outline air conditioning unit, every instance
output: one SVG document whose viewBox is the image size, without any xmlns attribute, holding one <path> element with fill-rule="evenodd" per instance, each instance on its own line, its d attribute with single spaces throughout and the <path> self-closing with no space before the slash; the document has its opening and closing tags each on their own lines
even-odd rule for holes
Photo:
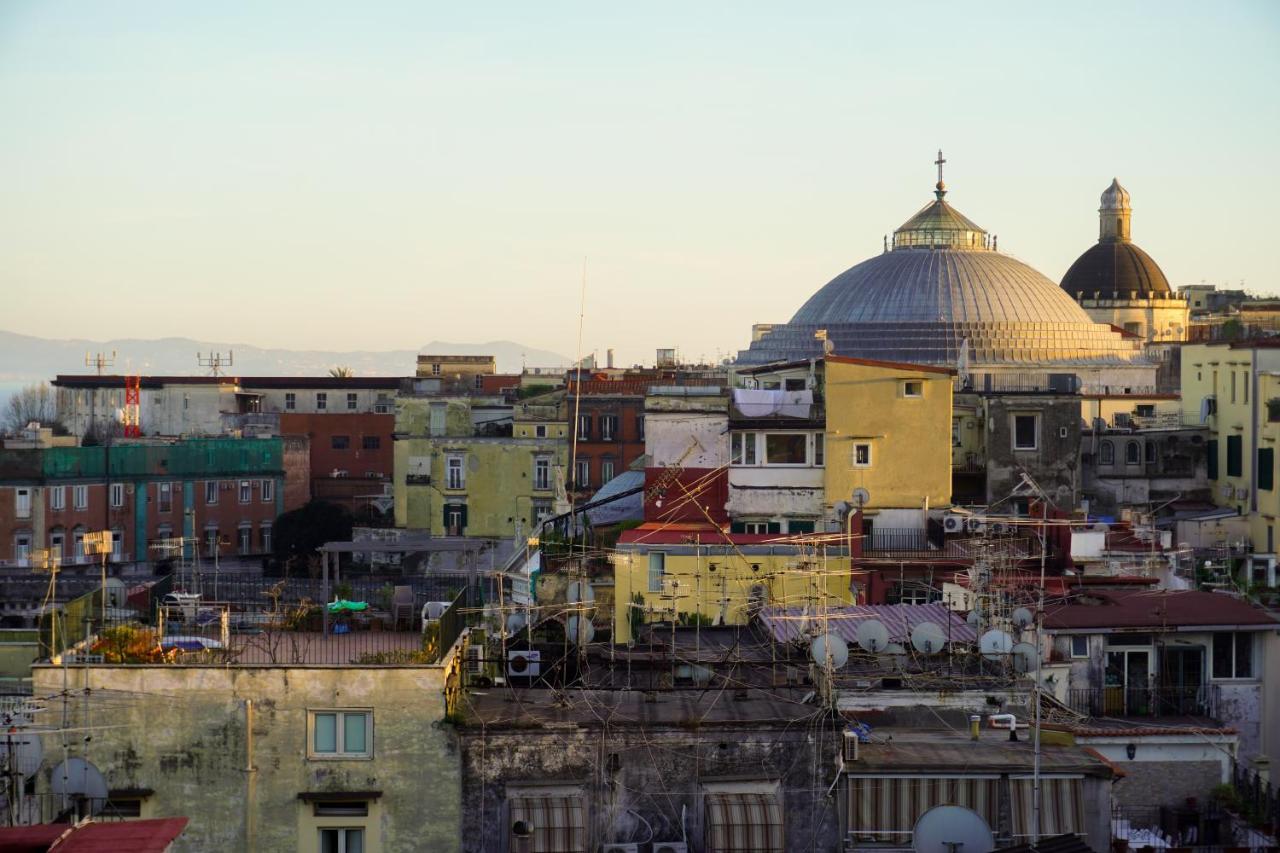
<svg viewBox="0 0 1280 853">
<path fill-rule="evenodd" d="M 653 853 L 689 853 L 689 846 L 684 842 L 676 842 L 654 842 L 651 849 Z"/>
<path fill-rule="evenodd" d="M 507 673 L 509 677 L 536 677 L 540 675 L 540 652 L 536 650 L 509 650 L 507 654 Z"/>
<path fill-rule="evenodd" d="M 624 844 L 606 844 L 601 847 L 601 853 L 639 853 L 639 844 L 630 843 Z"/>
<path fill-rule="evenodd" d="M 1230 499 L 1233 493 L 1233 487 L 1229 484 L 1223 484 L 1220 489 L 1221 495 L 1225 498 Z"/>
<path fill-rule="evenodd" d="M 845 731 L 843 735 L 842 746 L 842 761 L 847 764 L 858 761 L 859 747 L 859 739 L 857 733 L 850 731 Z"/>
<path fill-rule="evenodd" d="M 965 516 L 957 514 L 948 514 L 943 517 L 943 528 L 946 533 L 959 533 L 963 531 L 965 526 Z"/>
<path fill-rule="evenodd" d="M 483 675 L 484 656 L 485 648 L 480 645 L 471 645 L 466 648 L 465 671 L 468 675 Z"/>
<path fill-rule="evenodd" d="M 965 525 L 968 532 L 982 532 L 986 527 L 984 519 L 976 517 L 970 517 L 966 519 Z"/>
<path fill-rule="evenodd" d="M 1001 522 L 990 524 L 990 532 L 994 534 L 1009 534 L 1012 530 L 1012 525 Z"/>
</svg>

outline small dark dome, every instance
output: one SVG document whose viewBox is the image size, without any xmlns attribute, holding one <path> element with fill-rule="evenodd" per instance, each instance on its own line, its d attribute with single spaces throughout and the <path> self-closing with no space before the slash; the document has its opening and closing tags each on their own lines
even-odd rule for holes
<svg viewBox="0 0 1280 853">
<path fill-rule="evenodd" d="M 1061 288 L 1074 298 L 1082 291 L 1087 299 L 1098 293 L 1102 298 L 1125 297 L 1132 293 L 1150 293 L 1172 295 L 1172 290 L 1164 274 L 1153 259 L 1132 242 L 1098 242 L 1081 255 L 1071 266 L 1062 280 Z"/>
</svg>

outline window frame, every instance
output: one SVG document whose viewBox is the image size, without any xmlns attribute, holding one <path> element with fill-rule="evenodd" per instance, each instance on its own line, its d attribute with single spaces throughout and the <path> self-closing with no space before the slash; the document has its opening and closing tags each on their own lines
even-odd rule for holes
<svg viewBox="0 0 1280 853">
<path fill-rule="evenodd" d="M 381 450 L 381 436 L 377 435 L 363 435 L 361 438 L 361 449 L 365 451 L 374 451 Z"/>
<path fill-rule="evenodd" d="M 852 444 L 850 460 L 851 467 L 857 469 L 868 469 L 874 466 L 874 455 L 873 442 L 869 441 L 856 441 Z M 859 449 L 865 449 L 865 461 L 859 462 Z"/>
<path fill-rule="evenodd" d="M 821 432 L 815 432 L 812 436 L 812 451 L 811 455 L 812 467 L 825 467 L 825 433 Z"/>
<path fill-rule="evenodd" d="M 109 506 L 116 509 L 124 507 L 125 503 L 125 483 L 111 483 L 108 488 L 109 496 Z"/>
<path fill-rule="evenodd" d="M 73 510 L 87 510 L 89 501 L 88 496 L 88 485 L 76 485 L 72 487 L 73 497 Z"/>
<path fill-rule="evenodd" d="M 307 708 L 307 760 L 331 761 L 336 760 L 348 760 L 367 761 L 375 758 L 374 741 L 374 709 L 366 707 L 344 707 L 340 708 Z M 360 715 L 365 716 L 365 749 L 359 753 L 345 750 L 346 720 L 347 715 L 355 716 Z M 321 751 L 316 748 L 316 721 L 318 716 L 335 716 L 334 729 L 335 748 L 333 752 Z"/>
<path fill-rule="evenodd" d="M 763 446 L 762 451 L 759 455 L 761 467 L 780 468 L 790 468 L 811 467 L 809 433 L 782 431 L 773 430 L 760 433 L 763 437 Z M 794 440 L 798 438 L 803 458 L 798 462 L 776 462 L 770 461 L 769 448 L 769 439 L 774 437 L 783 437 Z"/>
<path fill-rule="evenodd" d="M 238 493 L 239 503 L 244 504 L 249 504 L 252 500 L 252 489 L 251 480 L 240 480 L 238 484 Z"/>
<path fill-rule="evenodd" d="M 348 411 L 353 411 L 358 409 L 358 394 L 354 392 L 348 392 L 346 395 L 346 407 Z"/>
<path fill-rule="evenodd" d="M 601 486 L 606 484 L 615 477 L 615 462 L 611 459 L 604 459 L 601 463 Z"/>
<path fill-rule="evenodd" d="M 349 450 L 351 445 L 351 440 L 350 435 L 340 434 L 333 434 L 331 437 L 331 450 L 342 451 Z"/>
<path fill-rule="evenodd" d="M 327 411 L 327 392 L 317 392 L 315 396 L 315 406 L 317 411 Z"/>
<path fill-rule="evenodd" d="M 272 503 L 275 499 L 275 480 L 268 478 L 263 478 L 260 483 L 260 488 L 261 502 L 266 503 Z"/>
<path fill-rule="evenodd" d="M 337 833 L 337 843 L 335 847 L 336 853 L 350 853 L 348 842 L 348 833 L 360 833 L 359 851 L 363 852 L 367 850 L 365 835 L 365 827 L 361 826 L 341 827 L 334 827 L 326 826 L 317 828 L 318 848 L 321 851 L 325 850 L 324 843 L 325 833 Z"/>
<path fill-rule="evenodd" d="M 649 551 L 647 555 L 648 593 L 662 593 L 664 589 L 664 580 L 666 576 L 665 563 L 666 551 Z"/>
<path fill-rule="evenodd" d="M 1142 463 L 1142 451 L 1140 442 L 1133 440 L 1128 440 L 1125 444 L 1125 466 L 1140 466 Z"/>
<path fill-rule="evenodd" d="M 575 488 L 590 488 L 591 477 L 590 476 L 590 457 L 577 459 L 575 463 L 575 479 L 574 484 Z"/>
<path fill-rule="evenodd" d="M 906 399 L 923 399 L 924 379 L 908 379 L 901 382 L 901 396 Z M 912 389 L 914 385 L 915 390 Z"/>
<path fill-rule="evenodd" d="M 216 506 L 218 503 L 218 494 L 220 485 L 220 481 L 214 480 L 204 480 L 205 502 L 205 506 Z"/>
<path fill-rule="evenodd" d="M 1251 681 L 1258 680 L 1254 636 L 1252 632 L 1230 631 L 1226 632 L 1213 632 L 1210 653 L 1210 673 L 1213 681 Z M 1229 637 L 1231 641 L 1231 648 L 1228 659 L 1231 665 L 1229 675 L 1219 675 L 1219 665 L 1218 644 L 1221 637 Z M 1247 666 L 1249 673 L 1245 675 L 1239 674 L 1241 648 L 1247 651 Z M 1242 638 L 1246 645 L 1240 646 Z"/>
<path fill-rule="evenodd" d="M 172 482 L 157 482 L 156 494 L 157 512 L 167 514 L 172 512 L 173 502 L 173 491 Z"/>
<path fill-rule="evenodd" d="M 546 491 L 550 490 L 552 486 L 551 467 L 551 461 L 550 457 L 535 457 L 534 461 L 533 478 L 533 491 Z"/>
<path fill-rule="evenodd" d="M 65 511 L 66 507 L 66 487 L 60 485 L 48 487 L 49 495 L 49 505 L 51 511 Z M 20 504 L 17 509 L 17 512 L 22 513 Z M 30 508 L 28 507 L 28 513 Z"/>
<path fill-rule="evenodd" d="M 1040 449 L 1040 415 L 1036 413 L 1011 413 L 1011 447 L 1014 452 L 1033 452 Z M 1019 420 L 1024 418 L 1030 418 L 1032 422 L 1032 441 L 1030 445 L 1019 444 L 1018 426 Z"/>
<path fill-rule="evenodd" d="M 461 491 L 466 489 L 466 466 L 464 454 L 447 454 L 445 460 L 445 490 Z"/>
<path fill-rule="evenodd" d="M 1099 450 L 1098 464 L 1109 466 L 1115 464 L 1115 450 L 1114 443 L 1109 440 L 1100 441 Z"/>
<path fill-rule="evenodd" d="M 1069 651 L 1071 659 L 1087 659 L 1090 657 L 1089 648 L 1089 635 L 1083 634 L 1070 635 L 1070 647 Z M 1083 653 L 1078 652 L 1076 646 L 1077 641 L 1083 641 L 1084 645 L 1084 649 Z"/>
</svg>

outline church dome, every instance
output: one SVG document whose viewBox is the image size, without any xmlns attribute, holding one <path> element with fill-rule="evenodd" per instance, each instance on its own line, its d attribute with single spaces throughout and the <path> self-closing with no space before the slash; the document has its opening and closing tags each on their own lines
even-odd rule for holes
<svg viewBox="0 0 1280 853">
<path fill-rule="evenodd" d="M 1082 254 L 1070 267 L 1060 283 L 1062 288 L 1071 298 L 1110 299 L 1155 295 L 1171 296 L 1173 292 L 1164 274 L 1153 259 L 1130 240 L 1132 212 L 1130 193 L 1114 179 L 1100 197 L 1098 243 Z"/>
</svg>

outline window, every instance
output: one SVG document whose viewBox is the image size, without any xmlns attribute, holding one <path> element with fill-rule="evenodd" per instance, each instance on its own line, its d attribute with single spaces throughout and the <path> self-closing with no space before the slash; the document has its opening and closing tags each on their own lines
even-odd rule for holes
<svg viewBox="0 0 1280 853">
<path fill-rule="evenodd" d="M 221 543 L 220 539 L 219 530 L 215 527 L 208 527 L 205 531 L 205 548 L 206 556 L 210 558 L 216 558 L 220 553 L 220 547 Z"/>
<path fill-rule="evenodd" d="M 1242 372 L 1243 403 L 1248 404 L 1249 402 L 1249 375 L 1247 370 Z"/>
<path fill-rule="evenodd" d="M 124 798 L 118 799 L 113 797 L 108 799 L 102 813 L 109 819 L 142 818 L 142 798 Z"/>
<path fill-rule="evenodd" d="M 1230 371 L 1231 387 L 1230 395 L 1232 404 L 1236 403 L 1237 389 L 1236 390 L 1237 382 L 1235 371 Z"/>
<path fill-rule="evenodd" d="M 431 372 L 433 376 L 440 376 L 442 371 L 440 363 L 433 363 L 431 368 Z"/>
<path fill-rule="evenodd" d="M 265 553 L 271 553 L 273 550 L 273 531 L 271 523 L 265 523 L 260 526 L 260 540 L 261 550 Z"/>
<path fill-rule="evenodd" d="M 1257 480 L 1259 489 L 1269 491 L 1274 489 L 1274 475 L 1275 471 L 1274 448 L 1258 448 L 1257 455 L 1258 475 Z M 1272 550 L 1268 548 L 1268 553 Z"/>
<path fill-rule="evenodd" d="M 365 710 L 335 710 L 331 711 L 316 711 L 311 713 L 311 757 L 331 758 L 335 757 L 354 758 L 372 758 L 372 712 Z"/>
<path fill-rule="evenodd" d="M 909 380 L 902 383 L 902 396 L 908 398 L 919 398 L 923 396 L 923 382 L 919 380 Z"/>
<path fill-rule="evenodd" d="M 802 378 L 788 378 L 784 380 L 784 390 L 789 391 L 803 391 L 806 387 L 806 379 Z"/>
<path fill-rule="evenodd" d="M 1227 439 L 1227 476 L 1232 477 L 1240 477 L 1242 474 L 1242 437 L 1239 435 L 1230 435 Z"/>
<path fill-rule="evenodd" d="M 111 539 L 111 555 L 114 560 L 120 560 L 123 554 L 122 547 L 123 549 L 124 536 L 122 531 L 118 529 L 114 529 L 110 531 Z"/>
<path fill-rule="evenodd" d="M 752 465 L 757 464 L 757 433 L 751 432 L 731 433 L 731 464 Z"/>
<path fill-rule="evenodd" d="M 73 530 L 73 552 L 74 558 L 78 561 L 85 557 L 85 542 L 84 544 L 85 531 L 78 527 Z"/>
<path fill-rule="evenodd" d="M 1219 468 L 1219 464 L 1218 443 L 1216 439 L 1211 439 L 1206 442 L 1206 453 L 1207 479 L 1214 481 L 1218 480 Z"/>
<path fill-rule="evenodd" d="M 550 459 L 546 458 L 536 458 L 534 462 L 533 483 L 534 490 L 547 490 L 551 488 L 550 477 Z"/>
<path fill-rule="evenodd" d="M 320 836 L 320 853 L 364 853 L 364 828 L 325 828 L 319 830 Z"/>
<path fill-rule="evenodd" d="M 1154 442 L 1148 441 L 1144 446 L 1144 459 L 1146 463 L 1153 464 L 1157 461 L 1156 454 L 1156 446 Z"/>
<path fill-rule="evenodd" d="M 603 460 L 601 466 L 601 484 L 604 485 L 614 478 L 615 463 L 611 460 Z"/>
<path fill-rule="evenodd" d="M 465 488 L 465 480 L 464 457 L 460 455 L 451 455 L 446 458 L 446 489 L 460 490 Z"/>
<path fill-rule="evenodd" d="M 803 465 L 807 463 L 807 434 L 801 433 L 765 433 L 765 465 Z"/>
<path fill-rule="evenodd" d="M 579 438 L 584 439 L 590 439 L 592 428 L 592 416 L 588 414 L 579 415 L 578 424 L 578 430 Z"/>
<path fill-rule="evenodd" d="M 242 504 L 248 504 L 251 500 L 251 484 L 249 480 L 241 480 L 239 483 L 239 502 Z"/>
<path fill-rule="evenodd" d="M 824 466 L 825 462 L 825 435 L 822 433 L 815 433 L 813 437 L 814 454 L 813 459 L 813 465 L 819 467 Z"/>
<path fill-rule="evenodd" d="M 334 450 L 347 450 L 350 446 L 350 437 L 346 435 L 333 435 L 331 438 L 331 448 Z"/>
<path fill-rule="evenodd" d="M 1102 441 L 1099 447 L 1099 464 L 1104 465 L 1113 465 L 1115 456 L 1113 443 L 1110 441 Z"/>
<path fill-rule="evenodd" d="M 744 521 L 735 523 L 731 527 L 731 532 L 754 535 L 781 534 L 781 522 L 773 521 Z"/>
<path fill-rule="evenodd" d="M 49 500 L 51 510 L 57 511 L 61 511 L 65 509 L 66 501 L 65 502 L 66 494 L 65 486 L 55 486 L 49 488 Z"/>
<path fill-rule="evenodd" d="M 294 411 L 296 408 L 296 393 L 292 392 L 285 392 L 285 411 Z"/>
<path fill-rule="evenodd" d="M 87 508 L 88 504 L 88 485 L 78 485 L 73 487 L 73 496 L 74 508 L 78 510 L 83 510 Z"/>
<path fill-rule="evenodd" d="M 120 508 L 124 506 L 125 491 L 124 484 L 120 483 L 112 483 L 109 488 L 110 500 L 110 506 L 113 508 Z"/>
<path fill-rule="evenodd" d="M 217 504 L 218 500 L 218 489 L 219 485 L 218 481 L 205 481 L 205 499 L 206 505 L 212 506 Z"/>
<path fill-rule="evenodd" d="M 648 556 L 649 560 L 648 573 L 648 586 L 650 592 L 663 592 L 663 578 L 665 574 L 665 552 L 650 552 Z"/>
<path fill-rule="evenodd" d="M 1213 679 L 1244 679 L 1253 677 L 1252 657 L 1253 645 L 1253 634 L 1238 632 L 1221 632 L 1213 634 Z"/>
<path fill-rule="evenodd" d="M 536 425 L 534 428 L 534 433 L 535 437 L 539 438 L 543 438 L 547 437 L 547 425 Z"/>
<path fill-rule="evenodd" d="M 393 404 L 389 397 L 385 394 L 379 393 L 375 402 L 374 411 L 378 414 L 388 414 L 392 413 Z"/>
<path fill-rule="evenodd" d="M 1072 635 L 1070 639 L 1071 645 L 1071 657 L 1076 658 L 1085 658 L 1089 657 L 1089 639 L 1087 635 Z"/>
<path fill-rule="evenodd" d="M 29 559 L 32 546 L 32 534 L 28 533 L 20 533 L 15 535 L 14 544 L 15 559 L 18 561 L 24 561 Z"/>
<path fill-rule="evenodd" d="M 787 530 L 789 534 L 814 534 L 816 527 L 815 521 L 811 520 L 789 519 L 787 525 Z"/>
<path fill-rule="evenodd" d="M 157 498 L 158 512 L 163 513 L 168 513 L 172 511 L 172 484 L 167 482 L 157 483 Z"/>
<path fill-rule="evenodd" d="M 318 800 L 313 803 L 313 814 L 318 817 L 337 817 L 341 816 L 358 817 L 367 817 L 369 813 L 369 805 L 367 800 L 345 799 L 338 800 Z"/>
<path fill-rule="evenodd" d="M 1038 415 L 1014 415 L 1014 450 L 1037 450 Z"/>
<path fill-rule="evenodd" d="M 447 411 L 446 404 L 440 403 L 430 403 L 429 426 L 429 434 L 432 436 L 443 436 L 446 431 L 446 421 Z"/>
<path fill-rule="evenodd" d="M 260 484 L 261 500 L 264 503 L 269 503 L 274 501 L 274 490 L 275 482 L 271 479 L 263 479 Z"/>
<path fill-rule="evenodd" d="M 317 392 L 315 399 L 315 405 L 317 410 L 327 410 L 327 392 Z"/>
<path fill-rule="evenodd" d="M 27 488 L 19 488 L 15 490 L 15 515 L 19 518 L 29 518 L 31 514 L 31 490 Z"/>
<path fill-rule="evenodd" d="M 1130 441 L 1126 443 L 1125 452 L 1125 459 L 1126 465 L 1138 465 L 1141 461 L 1141 452 L 1139 443 L 1135 441 Z"/>
<path fill-rule="evenodd" d="M 575 486 L 579 488 L 590 487 L 590 459 L 579 459 L 575 464 Z"/>
<path fill-rule="evenodd" d="M 445 504 L 444 509 L 444 521 L 447 535 L 454 536 L 464 535 L 467 523 L 467 508 L 465 504 Z"/>
<path fill-rule="evenodd" d="M 864 468 L 871 467 L 872 461 L 872 448 L 870 443 L 866 442 L 855 442 L 853 446 L 852 457 L 852 465 L 856 468 Z"/>
<path fill-rule="evenodd" d="M 637 416 L 636 420 L 637 434 L 639 441 L 645 441 L 645 420 L 643 416 Z"/>
<path fill-rule="evenodd" d="M 552 515 L 553 511 L 553 506 L 551 501 L 543 500 L 534 500 L 532 503 L 532 509 L 535 523 L 540 524 Z"/>
<path fill-rule="evenodd" d="M 362 436 L 362 449 L 367 450 L 379 450 L 381 445 L 380 442 L 380 436 Z"/>
<path fill-rule="evenodd" d="M 252 527 L 248 524 L 243 524 L 238 529 L 238 551 L 242 556 L 251 553 Z"/>
<path fill-rule="evenodd" d="M 347 410 L 356 410 L 358 406 L 358 395 L 355 393 L 347 393 L 346 398 Z"/>
<path fill-rule="evenodd" d="M 617 437 L 618 425 L 618 420 L 616 415 L 602 415 L 600 419 L 601 437 L 601 441 L 613 441 Z"/>
<path fill-rule="evenodd" d="M 483 390 L 483 374 L 476 374 L 474 378 L 474 388 L 477 390 Z"/>
</svg>

